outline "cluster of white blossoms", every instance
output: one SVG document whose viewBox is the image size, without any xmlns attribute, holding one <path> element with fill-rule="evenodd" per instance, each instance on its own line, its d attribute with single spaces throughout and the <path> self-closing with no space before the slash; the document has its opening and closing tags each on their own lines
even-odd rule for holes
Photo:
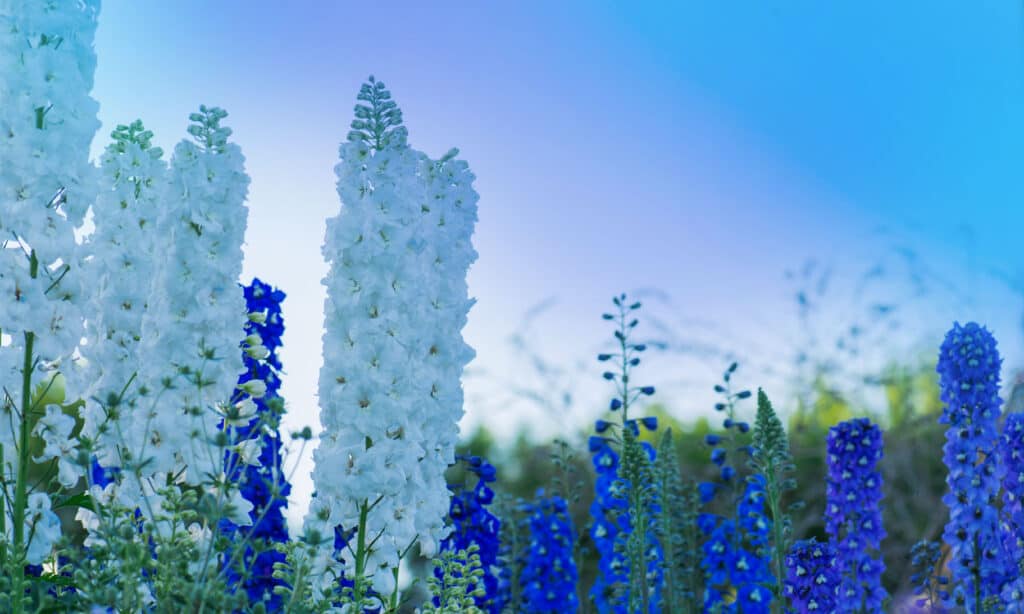
<svg viewBox="0 0 1024 614">
<path fill-rule="evenodd" d="M 138 353 L 141 347 L 143 317 L 152 291 L 158 254 L 162 252 L 156 229 L 167 173 L 162 150 L 151 145 L 152 134 L 137 120 L 130 125 L 117 127 L 113 134 L 114 140 L 106 149 L 100 161 L 101 172 L 100 190 L 93 207 L 94 231 L 87 241 L 85 249 L 90 258 L 83 265 L 92 285 L 86 323 L 86 341 L 80 350 L 85 362 L 83 384 L 73 388 L 84 390 L 83 433 L 93 440 L 96 459 L 103 467 L 121 467 L 126 435 L 137 416 L 133 415 L 138 387 Z"/>
<path fill-rule="evenodd" d="M 53 375 L 70 361 L 82 335 L 80 297 L 84 280 L 78 274 L 79 256 L 74 234 L 94 196 L 95 169 L 89 162 L 89 146 L 99 124 L 97 117 L 98 103 L 90 97 L 95 67 L 93 45 L 99 0 L 8 0 L 0 3 L 0 329 L 3 333 L 0 351 L 0 381 L 11 382 L 10 390 L 21 390 L 14 382 L 47 383 L 38 393 L 16 398 L 5 396 L 0 403 L 0 441 L 5 489 L 25 482 L 16 476 L 23 423 L 44 439 L 44 459 L 72 444 L 55 413 L 61 409 L 42 405 L 63 400 L 63 394 L 49 395 L 46 386 L 59 383 Z M 46 494 L 38 492 L 28 495 L 24 530 L 29 563 L 39 563 L 59 534 L 59 524 Z M 67 484 L 77 477 L 78 466 L 64 462 L 60 467 L 60 482 Z M 14 508 L 5 504 L 7 538 L 11 540 Z M 5 501 L 15 499 L 15 492 L 6 492 Z M 43 423 L 52 418 L 53 429 Z"/>
<path fill-rule="evenodd" d="M 155 230 L 163 244 L 152 293 L 142 321 L 140 392 L 127 440 L 139 447 L 131 453 L 138 462 L 145 462 L 147 474 L 179 474 L 189 483 L 197 484 L 223 471 L 223 449 L 215 444 L 222 415 L 216 411 L 234 402 L 235 384 L 243 366 L 237 343 L 243 338 L 247 312 L 243 294 L 237 283 L 242 267 L 242 246 L 247 220 L 246 198 L 249 180 L 243 168 L 244 158 L 237 144 L 226 142 L 231 130 L 219 124 L 226 114 L 222 109 L 204 107 L 190 116 L 193 141 L 183 140 L 175 148 L 170 167 L 168 185 L 161 202 L 162 211 Z"/>
<path fill-rule="evenodd" d="M 466 271 L 476 257 L 470 241 L 476 217 L 477 196 L 471 186 L 473 177 L 465 163 L 453 160 L 454 152 L 436 162 L 407 145 L 401 114 L 380 82 L 369 81 L 358 97 L 370 106 L 358 105 L 349 139 L 340 146 L 340 162 L 336 167 L 342 212 L 328 221 L 323 255 L 330 264 L 326 285 L 324 359 L 319 382 L 321 432 L 313 475 L 316 492 L 306 523 L 307 529 L 329 537 L 336 526 L 354 533 L 362 521 L 369 552 L 365 567 L 375 590 L 386 595 L 392 591 L 401 555 L 418 541 L 422 554 L 432 556 L 446 532 L 444 521 L 451 498 L 444 479 L 445 469 L 454 462 L 454 447 L 463 410 L 460 377 L 473 354 L 460 335 L 472 302 L 467 296 Z M 351 577 L 357 545 L 355 533 L 341 554 L 345 573 Z M 330 556 L 324 552 L 319 564 L 331 567 Z"/>
</svg>

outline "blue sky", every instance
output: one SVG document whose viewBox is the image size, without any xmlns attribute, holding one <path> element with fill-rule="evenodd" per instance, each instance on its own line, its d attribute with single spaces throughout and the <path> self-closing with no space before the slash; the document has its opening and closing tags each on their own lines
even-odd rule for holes
<svg viewBox="0 0 1024 614">
<path fill-rule="evenodd" d="M 480 219 L 474 241 L 481 258 L 470 273 L 470 291 L 477 299 L 465 335 L 478 354 L 467 387 L 468 423 L 550 425 L 592 418 L 603 391 L 597 377 L 570 420 L 559 421 L 526 404 L 505 406 L 494 382 L 529 379 L 506 340 L 525 312 L 547 298 L 555 301 L 531 329 L 531 342 L 566 365 L 595 351 L 607 334 L 598 316 L 615 292 L 657 288 L 672 302 L 652 300 L 651 313 L 676 321 L 682 333 L 725 346 L 736 357 L 765 365 L 802 334 L 794 317 L 793 288 L 782 275 L 811 257 L 836 270 L 835 310 L 823 309 L 822 328 L 844 325 L 858 273 L 882 260 L 892 276 L 880 292 L 908 295 L 911 276 L 930 278 L 929 291 L 908 303 L 904 333 L 885 336 L 908 359 L 955 318 L 989 321 L 1012 364 L 1021 364 L 1020 299 L 992 271 L 1024 281 L 1020 234 L 1024 224 L 1024 15 L 1016 2 L 674 3 L 559 2 L 448 3 L 241 2 L 105 0 L 97 40 L 98 66 L 95 92 L 104 126 L 93 148 L 105 146 L 112 125 L 141 117 L 167 151 L 184 135 L 188 113 L 202 103 L 225 107 L 252 176 L 245 271 L 286 290 L 285 393 L 294 426 L 315 422 L 324 265 L 319 254 L 325 219 L 339 210 L 332 172 L 360 83 L 371 73 L 387 83 L 404 113 L 413 146 L 435 156 L 456 145 L 477 175 Z M 664 355 L 650 377 L 680 379 L 661 396 L 683 417 L 706 413 L 707 394 L 721 359 Z M 896 273 L 912 251 L 916 271 Z M 583 375 L 598 375 L 599 366 L 586 364 Z"/>
</svg>

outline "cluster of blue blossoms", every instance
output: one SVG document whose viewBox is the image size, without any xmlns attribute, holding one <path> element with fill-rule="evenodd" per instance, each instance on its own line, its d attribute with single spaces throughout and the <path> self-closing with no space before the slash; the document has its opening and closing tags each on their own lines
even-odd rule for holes
<svg viewBox="0 0 1024 614">
<path fill-rule="evenodd" d="M 786 557 L 787 576 L 783 589 L 796 614 L 820 614 L 836 612 L 840 587 L 840 570 L 838 565 L 836 548 L 829 543 L 820 543 L 813 539 L 798 541 L 792 547 Z"/>
<path fill-rule="evenodd" d="M 1001 441 L 1000 458 L 1004 466 L 1003 489 L 1003 503 L 1001 529 L 1005 559 L 1009 564 L 1007 570 L 1009 577 L 1001 592 L 1002 599 L 1007 605 L 1007 612 L 1011 614 L 1024 613 L 1024 570 L 1020 569 L 1024 561 L 1024 414 L 1014 413 L 1006 416 Z"/>
<path fill-rule="evenodd" d="M 242 352 L 246 371 L 238 378 L 239 385 L 255 378 L 266 383 L 266 395 L 254 400 L 257 408 L 256 416 L 249 424 L 239 428 L 240 441 L 258 437 L 261 447 L 258 465 L 244 465 L 229 455 L 226 465 L 234 472 L 232 478 L 241 484 L 241 494 L 254 505 L 249 515 L 253 521 L 252 526 L 238 527 L 225 520 L 222 527 L 229 537 L 235 532 L 248 537 L 250 542 L 260 547 L 258 553 L 249 545 L 242 561 L 247 573 L 243 580 L 232 570 L 227 570 L 232 584 L 247 591 L 251 603 L 265 603 L 269 611 L 278 611 L 281 599 L 273 590 L 280 582 L 273 577 L 274 563 L 284 562 L 284 554 L 269 546 L 289 541 L 284 514 L 291 488 L 282 471 L 282 444 L 279 428 L 283 405 L 279 392 L 282 366 L 277 351 L 281 346 L 284 329 L 281 306 L 286 294 L 255 278 L 250 285 L 243 287 L 248 313 L 264 313 L 262 321 L 248 321 L 245 328 L 246 335 L 258 334 L 269 353 L 263 360 L 256 360 Z"/>
<path fill-rule="evenodd" d="M 698 518 L 698 526 L 707 539 L 704 543 L 701 565 L 707 581 L 703 600 L 705 611 L 719 611 L 723 613 L 741 612 L 749 614 L 763 614 L 769 612 L 772 595 L 767 586 L 773 582 L 767 552 L 771 523 L 764 510 L 764 493 L 765 483 L 763 477 L 756 474 L 750 477 L 736 507 L 736 519 L 702 513 Z"/>
<path fill-rule="evenodd" d="M 576 592 L 578 574 L 574 556 L 575 532 L 566 501 L 558 496 L 545 497 L 543 491 L 538 491 L 536 501 L 526 505 L 529 542 L 523 561 L 520 578 L 523 594 L 523 610 L 538 614 L 563 614 L 577 611 L 580 605 Z"/>
<path fill-rule="evenodd" d="M 590 593 L 600 613 L 614 612 L 615 594 L 616 587 L 628 584 L 628 564 L 623 553 L 614 547 L 619 537 L 620 529 L 616 519 L 623 515 L 628 503 L 617 492 L 623 486 L 618 477 L 620 457 L 607 438 L 593 435 L 588 441 L 596 474 L 595 496 L 590 509 L 592 524 L 590 534 L 596 548 L 600 563 L 600 569 Z"/>
<path fill-rule="evenodd" d="M 950 491 L 943 498 L 951 513 L 942 538 L 951 548 L 950 571 L 956 587 L 952 600 L 973 612 L 981 605 L 975 603 L 979 597 L 983 603 L 1000 595 L 1007 571 L 999 531 L 999 515 L 996 505 L 1001 479 L 998 455 L 992 454 L 999 442 L 998 420 L 1000 412 L 999 379 L 1001 362 L 994 338 L 988 330 L 974 323 L 961 326 L 957 322 L 947 335 L 941 347 L 937 370 L 940 378 L 941 400 L 947 405 L 939 421 L 948 425 L 942 456 L 948 469 L 947 483 Z"/>
<path fill-rule="evenodd" d="M 884 567 L 879 551 L 886 533 L 883 528 L 880 502 L 882 498 L 882 477 L 876 466 L 882 457 L 882 434 L 880 428 L 865 417 L 842 422 L 830 429 L 827 441 L 827 456 L 828 472 L 826 496 L 825 527 L 831 542 L 836 547 L 842 582 L 837 612 L 844 614 L 881 611 L 887 593 L 880 582 Z"/>
<path fill-rule="evenodd" d="M 441 542 L 441 550 L 455 552 L 468 548 L 475 543 L 483 572 L 483 594 L 473 598 L 477 607 L 490 614 L 499 614 L 504 607 L 507 599 L 506 591 L 500 589 L 500 569 L 499 562 L 500 540 L 500 520 L 487 508 L 494 502 L 495 493 L 488 485 L 496 480 L 496 471 L 493 465 L 478 456 L 460 456 L 456 459 L 463 462 L 467 470 L 477 478 L 476 483 L 472 488 L 461 488 L 452 496 L 449 514 L 452 525 L 452 533 Z M 441 570 L 435 568 L 435 574 L 439 579 L 443 576 Z"/>
</svg>

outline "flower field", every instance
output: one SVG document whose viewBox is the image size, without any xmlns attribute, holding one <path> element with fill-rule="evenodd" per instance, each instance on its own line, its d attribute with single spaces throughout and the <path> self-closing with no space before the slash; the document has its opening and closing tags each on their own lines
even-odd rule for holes
<svg viewBox="0 0 1024 614">
<path fill-rule="evenodd" d="M 288 311 L 287 280 L 241 279 L 250 179 L 225 109 L 202 105 L 188 117 L 187 133 L 168 155 L 140 119 L 116 126 L 97 161 L 88 152 L 100 126 L 92 93 L 100 0 L 0 0 L 0 383 L 0 612 L 375 612 L 770 614 L 911 612 L 1024 613 L 1024 413 L 1003 412 L 1002 361 L 994 334 L 978 323 L 953 323 L 924 373 L 937 392 L 934 407 L 881 417 L 848 416 L 827 425 L 780 417 L 770 390 L 745 387 L 741 365 L 729 361 L 716 384 L 715 425 L 682 425 L 658 410 L 658 383 L 644 379 L 652 348 L 638 337 L 646 314 L 640 301 L 621 293 L 594 316 L 595 339 L 607 332 L 610 342 L 594 359 L 608 403 L 582 436 L 504 459 L 484 438 L 462 434 L 465 370 L 476 354 L 462 335 L 473 306 L 466 275 L 478 256 L 473 241 L 479 208 L 474 174 L 455 148 L 436 159 L 414 148 L 400 108 L 383 82 L 371 76 L 356 94 L 350 132 L 338 135 L 337 215 L 326 220 L 322 359 L 318 379 L 319 428 L 285 429 L 281 350 L 287 321 L 317 316 Z M 286 523 L 294 476 L 285 460 L 312 447 L 314 493 L 299 528 Z"/>
</svg>

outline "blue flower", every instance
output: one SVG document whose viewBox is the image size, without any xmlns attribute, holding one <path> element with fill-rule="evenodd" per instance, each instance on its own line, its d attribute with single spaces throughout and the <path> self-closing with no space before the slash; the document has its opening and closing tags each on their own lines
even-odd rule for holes
<svg viewBox="0 0 1024 614">
<path fill-rule="evenodd" d="M 579 605 L 576 590 L 578 574 L 573 554 L 575 534 L 565 499 L 555 496 L 546 499 L 539 490 L 537 502 L 528 506 L 528 524 L 530 540 L 520 578 L 523 589 L 523 606 L 526 612 L 564 614 L 578 611 Z"/>
<path fill-rule="evenodd" d="M 705 513 L 698 517 L 698 526 L 708 538 L 704 545 L 701 565 L 707 577 L 707 585 L 704 597 L 704 611 L 720 611 L 724 613 L 765 614 L 769 612 L 772 594 L 765 586 L 772 582 L 769 560 L 766 556 L 771 524 L 764 512 L 764 476 L 754 475 L 748 481 L 742 496 L 738 501 L 735 520 Z M 726 594 L 733 594 L 732 602 L 726 602 Z"/>
<path fill-rule="evenodd" d="M 962 327 L 957 323 L 948 333 L 941 347 L 937 370 L 940 377 L 941 399 L 946 405 L 939 422 L 948 425 L 943 459 L 948 469 L 947 482 L 950 490 L 943 498 L 951 513 L 943 535 L 952 550 L 949 567 L 956 587 L 955 598 L 972 611 L 977 607 L 974 602 L 976 591 L 983 599 L 999 596 L 1008 573 L 1016 573 L 1014 562 L 1004 560 L 1000 541 L 998 512 L 992 505 L 1000 489 L 1001 471 L 996 453 L 999 437 L 997 425 L 1002 401 L 999 397 L 999 376 L 1001 361 L 994 338 L 988 330 L 972 322 Z"/>
<path fill-rule="evenodd" d="M 261 443 L 260 466 L 244 465 L 231 453 L 226 454 L 225 465 L 233 479 L 241 484 L 241 494 L 254 505 L 250 515 L 253 521 L 252 526 L 238 527 L 227 521 L 222 521 L 222 529 L 228 537 L 237 532 L 251 540 L 265 545 L 288 542 L 288 533 L 283 511 L 292 487 L 284 478 L 281 462 L 283 456 L 281 438 L 277 427 L 284 409 L 279 395 L 281 362 L 277 354 L 284 329 L 281 304 L 286 294 L 255 278 L 249 286 L 242 286 L 248 312 L 265 314 L 262 322 L 250 320 L 245 323 L 245 334 L 258 334 L 269 353 L 263 360 L 256 360 L 243 351 L 243 362 L 246 370 L 238 379 L 239 384 L 254 379 L 263 379 L 267 388 L 265 396 L 253 400 L 257 408 L 256 417 L 247 425 L 237 429 L 237 440 L 243 440 L 258 437 Z M 235 568 L 227 570 L 230 585 L 246 589 L 251 603 L 265 603 L 270 612 L 281 608 L 281 597 L 273 591 L 282 582 L 273 577 L 273 564 L 284 561 L 284 555 L 273 548 L 265 548 L 258 554 L 248 545 L 242 559 L 242 567 L 248 571 L 242 579 Z"/>
<path fill-rule="evenodd" d="M 1007 563 L 1024 560 L 1024 414 L 1011 413 L 1006 416 L 1000 441 L 1000 459 L 1005 470 L 1002 482 L 1003 490 L 1003 504 L 1001 522 L 1001 539 Z M 1016 569 L 1008 565 L 1009 579 L 1003 587 L 1001 593 L 1009 614 L 1018 614 L 1024 612 L 1024 574 L 1013 573 Z"/>
<path fill-rule="evenodd" d="M 836 611 L 841 580 L 836 549 L 830 544 L 817 542 L 814 538 L 796 542 L 787 555 L 785 560 L 787 575 L 783 590 L 797 614 L 820 614 Z"/>
<path fill-rule="evenodd" d="M 853 614 L 863 611 L 880 611 L 887 594 L 880 581 L 884 567 L 879 550 L 884 536 L 880 503 L 882 496 L 882 477 L 876 466 L 882 456 L 882 434 L 880 429 L 865 417 L 840 423 L 830 429 L 827 442 L 828 475 L 826 493 L 826 531 L 838 553 L 838 565 L 843 578 L 837 612 Z"/>
<path fill-rule="evenodd" d="M 449 515 L 453 529 L 452 533 L 441 542 L 440 550 L 456 552 L 467 548 L 472 544 L 477 545 L 482 569 L 484 594 L 474 597 L 476 606 L 486 612 L 497 614 L 504 608 L 505 594 L 500 588 L 501 572 L 499 561 L 500 544 L 499 540 L 500 520 L 486 507 L 494 501 L 494 491 L 487 485 L 496 481 L 496 470 L 490 463 L 478 456 L 460 456 L 456 459 L 464 462 L 468 470 L 476 476 L 477 481 L 472 489 L 449 487 L 457 493 L 452 496 Z M 435 568 L 435 576 L 442 578 L 442 571 Z"/>
</svg>

